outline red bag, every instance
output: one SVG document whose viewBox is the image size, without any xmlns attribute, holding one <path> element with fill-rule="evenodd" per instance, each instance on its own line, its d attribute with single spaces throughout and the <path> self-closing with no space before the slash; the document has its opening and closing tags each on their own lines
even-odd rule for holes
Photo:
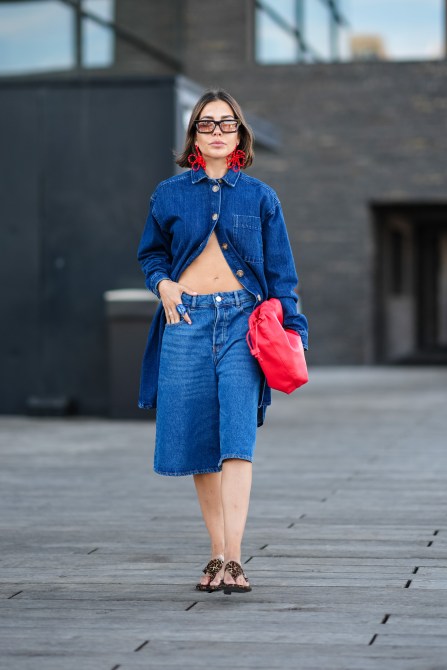
<svg viewBox="0 0 447 670">
<path fill-rule="evenodd" d="M 276 298 L 272 298 L 261 303 L 249 316 L 249 328 L 246 338 L 251 354 L 257 359 L 265 375 L 268 385 L 272 388 L 290 394 L 299 387 L 308 382 L 308 373 L 301 336 L 296 331 L 283 328 L 283 312 L 280 300 Z"/>
</svg>

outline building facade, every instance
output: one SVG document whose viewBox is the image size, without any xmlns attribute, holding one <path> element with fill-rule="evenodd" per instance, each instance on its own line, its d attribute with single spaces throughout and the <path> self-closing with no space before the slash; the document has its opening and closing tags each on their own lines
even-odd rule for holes
<svg viewBox="0 0 447 670">
<path fill-rule="evenodd" d="M 67 91 L 55 106 L 46 104 L 52 136 L 60 138 L 51 144 L 51 159 L 44 160 L 56 183 L 63 182 L 66 193 L 52 191 L 51 225 L 30 210 L 32 200 L 21 201 L 25 219 L 33 216 L 41 230 L 53 228 L 52 252 L 39 272 L 55 273 L 54 286 L 48 288 L 49 301 L 59 299 L 59 317 L 62 321 L 67 297 L 61 294 L 63 269 L 56 266 L 59 255 L 57 226 L 67 219 L 76 230 L 76 217 L 83 217 L 84 246 L 91 235 L 92 248 L 82 247 L 86 257 L 106 242 L 115 267 L 112 274 L 105 257 L 100 262 L 109 284 L 98 283 L 98 294 L 76 304 L 78 322 L 93 329 L 89 373 L 95 396 L 79 404 L 84 413 L 102 413 L 106 407 L 105 353 L 101 344 L 104 333 L 103 315 L 98 312 L 103 290 L 143 287 L 141 269 L 128 255 L 137 245 L 146 217 L 147 199 L 156 182 L 177 171 L 172 151 L 181 147 L 182 133 L 195 100 L 205 88 L 222 87 L 237 98 L 256 126 L 255 162 L 248 172 L 274 187 L 282 203 L 298 270 L 300 305 L 309 320 L 309 365 L 347 365 L 413 363 L 447 363 L 447 199 L 446 156 L 447 64 L 446 60 L 357 62 L 342 59 L 347 18 L 340 3 L 320 1 L 329 25 L 324 30 L 326 48 L 301 21 L 311 1 L 283 3 L 294 9 L 296 20 L 271 14 L 280 3 L 233 0 L 209 5 L 197 0 L 117 0 L 99 19 L 94 1 L 81 4 L 82 12 L 74 15 L 73 3 L 60 3 L 72 16 L 76 33 L 69 67 L 2 73 L 8 82 L 2 90 L 4 115 L 10 112 L 23 139 L 39 127 L 39 109 L 46 96 L 35 95 L 31 106 L 13 101 L 20 83 L 44 83 L 46 78 L 65 82 Z M 271 48 L 260 43 L 269 21 L 275 23 L 274 40 L 288 32 L 289 44 L 275 63 Z M 64 177 L 62 161 L 67 118 L 80 138 L 73 142 L 73 154 L 79 157 Z M 82 165 L 98 137 L 100 141 L 95 159 L 98 192 L 88 183 Z M 124 132 L 131 142 L 145 136 L 140 148 L 125 150 L 119 138 L 121 125 L 137 113 L 138 124 Z M 110 88 L 114 77 L 119 83 L 113 102 L 113 115 L 108 114 L 98 82 Z M 36 134 L 36 176 L 33 199 L 39 202 L 39 158 L 46 134 Z M 102 164 L 114 176 L 108 184 L 115 194 L 108 203 L 100 177 Z M 158 131 L 152 147 L 153 128 L 144 128 L 146 119 L 161 118 L 159 128 L 166 128 L 164 143 Z M 17 349 L 13 342 L 8 365 L 12 375 L 20 379 Z M 22 243 L 12 217 L 4 229 L 18 249 Z M 88 209 L 76 189 L 76 182 L 95 197 Z M 156 78 L 178 93 L 158 97 Z M 95 84 L 95 109 L 81 80 Z M 116 206 L 106 220 L 98 210 L 99 203 Z M 115 191 L 124 177 L 132 201 Z M 13 181 L 10 158 L 4 165 L 5 184 Z M 73 388 L 83 389 L 83 379 L 73 370 Z M 17 386 L 12 412 L 20 407 L 22 390 Z M 50 358 L 57 347 L 48 340 L 44 348 Z M 147 84 L 150 95 L 137 93 L 139 76 L 143 87 Z M 21 164 L 31 170 L 24 143 Z M 113 146 L 121 146 L 120 160 L 114 164 Z M 21 304 L 20 287 L 17 283 L 14 305 Z M 118 227 L 112 236 L 106 232 L 115 220 Z M 91 304 L 91 312 L 81 315 L 84 304 Z M 134 162 L 133 167 L 121 162 L 124 155 Z M 92 143 L 85 144 L 88 126 Z M 126 79 L 133 94 L 126 96 Z M 142 107 L 132 107 L 140 98 Z"/>
</svg>

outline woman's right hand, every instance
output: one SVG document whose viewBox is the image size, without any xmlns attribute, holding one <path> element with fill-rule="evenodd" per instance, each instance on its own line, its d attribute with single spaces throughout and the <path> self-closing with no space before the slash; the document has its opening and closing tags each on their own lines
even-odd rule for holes
<svg viewBox="0 0 447 670">
<path fill-rule="evenodd" d="M 192 323 L 187 311 L 182 317 L 179 313 L 176 308 L 177 305 L 182 304 L 181 294 L 184 292 L 190 295 L 195 295 L 199 294 L 183 284 L 178 283 L 168 279 L 162 279 L 157 286 L 165 312 L 167 323 L 178 323 L 182 318 L 190 324 Z"/>
</svg>

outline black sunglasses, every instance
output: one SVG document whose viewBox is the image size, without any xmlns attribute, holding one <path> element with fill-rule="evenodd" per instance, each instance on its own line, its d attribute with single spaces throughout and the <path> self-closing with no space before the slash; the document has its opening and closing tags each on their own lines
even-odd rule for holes
<svg viewBox="0 0 447 670">
<path fill-rule="evenodd" d="M 213 133 L 217 125 L 219 125 L 219 129 L 224 133 L 231 133 L 236 132 L 241 122 L 239 119 L 226 119 L 218 121 L 213 120 L 209 119 L 199 120 L 195 122 L 196 129 L 200 133 Z"/>
</svg>

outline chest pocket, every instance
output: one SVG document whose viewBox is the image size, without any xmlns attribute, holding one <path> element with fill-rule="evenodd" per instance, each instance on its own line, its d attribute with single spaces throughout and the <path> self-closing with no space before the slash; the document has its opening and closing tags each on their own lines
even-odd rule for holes
<svg viewBox="0 0 447 670">
<path fill-rule="evenodd" d="M 262 231 L 261 218 L 256 216 L 246 215 L 233 215 L 233 234 L 235 246 L 244 261 L 254 263 L 263 263 L 263 254 Z"/>
</svg>

